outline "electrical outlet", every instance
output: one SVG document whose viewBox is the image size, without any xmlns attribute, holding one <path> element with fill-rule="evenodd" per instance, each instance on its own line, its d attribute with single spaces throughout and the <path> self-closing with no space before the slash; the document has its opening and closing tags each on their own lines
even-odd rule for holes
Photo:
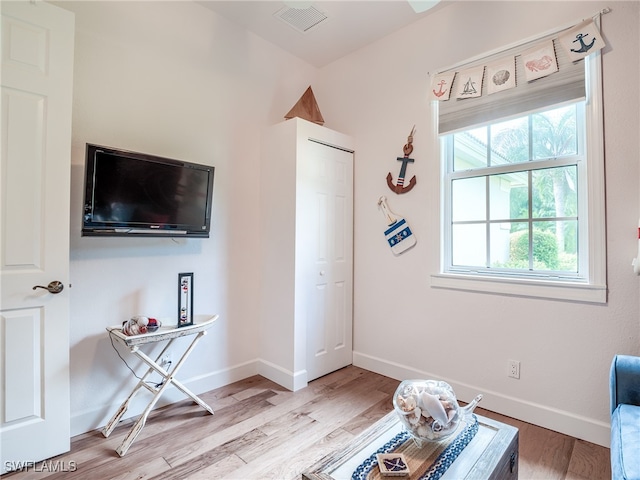
<svg viewBox="0 0 640 480">
<path fill-rule="evenodd" d="M 520 377 L 520 362 L 516 360 L 508 360 L 508 376 L 514 378 L 519 379 Z"/>
</svg>

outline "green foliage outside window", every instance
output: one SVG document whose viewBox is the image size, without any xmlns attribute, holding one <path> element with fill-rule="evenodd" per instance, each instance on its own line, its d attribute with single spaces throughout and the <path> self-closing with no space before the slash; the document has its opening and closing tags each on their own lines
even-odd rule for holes
<svg viewBox="0 0 640 480">
<path fill-rule="evenodd" d="M 548 231 L 539 231 L 534 233 L 535 237 L 535 242 L 533 242 L 533 268 L 536 270 L 557 270 L 559 266 L 558 248 L 555 233 Z M 510 239 L 510 262 L 506 267 L 510 268 L 525 269 L 529 269 L 529 238 L 526 231 L 519 231 L 511 234 Z"/>
</svg>

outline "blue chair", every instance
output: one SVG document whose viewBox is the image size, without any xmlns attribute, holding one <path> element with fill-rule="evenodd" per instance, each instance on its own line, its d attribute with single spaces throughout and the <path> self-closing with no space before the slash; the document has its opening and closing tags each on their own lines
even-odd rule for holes
<svg viewBox="0 0 640 480">
<path fill-rule="evenodd" d="M 616 355 L 613 360 L 610 373 L 611 436 L 610 452 L 611 456 L 612 480 L 640 480 L 640 357 L 625 355 Z"/>
</svg>

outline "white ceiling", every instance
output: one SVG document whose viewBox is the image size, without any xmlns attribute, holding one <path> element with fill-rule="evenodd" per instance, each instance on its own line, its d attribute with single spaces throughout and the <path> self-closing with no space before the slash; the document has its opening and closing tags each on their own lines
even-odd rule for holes
<svg viewBox="0 0 640 480">
<path fill-rule="evenodd" d="M 258 0 L 203 0 L 197 2 L 314 66 L 322 67 L 360 48 L 400 29 L 435 11 L 445 3 L 431 0 L 345 0 L 288 1 Z M 274 14 L 287 7 L 308 9 L 312 7 L 324 14 L 328 18 L 305 32 L 301 32 Z M 428 10 L 420 13 L 415 12 L 432 7 Z"/>
</svg>

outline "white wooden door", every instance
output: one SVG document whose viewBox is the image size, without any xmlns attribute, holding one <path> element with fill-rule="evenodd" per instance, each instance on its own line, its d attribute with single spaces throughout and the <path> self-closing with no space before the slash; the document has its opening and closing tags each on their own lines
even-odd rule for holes
<svg viewBox="0 0 640 480">
<path fill-rule="evenodd" d="M 1 473 L 21 468 L 26 464 L 48 458 L 69 450 L 70 439 L 69 346 L 69 200 L 74 17 L 72 13 L 43 2 L 2 1 L 1 54 L 1 100 L 0 237 L 0 444 Z M 56 294 L 34 286 L 48 286 L 51 281 L 60 281 L 65 289 Z"/>
<path fill-rule="evenodd" d="M 309 139 L 304 157 L 299 162 L 299 168 L 306 172 L 304 184 L 299 187 L 308 191 L 303 211 L 307 217 L 309 250 L 311 257 L 309 264 L 310 291 L 307 314 L 307 377 L 309 381 L 351 364 L 353 359 L 352 348 L 353 250 L 353 153 L 314 141 Z"/>
</svg>

